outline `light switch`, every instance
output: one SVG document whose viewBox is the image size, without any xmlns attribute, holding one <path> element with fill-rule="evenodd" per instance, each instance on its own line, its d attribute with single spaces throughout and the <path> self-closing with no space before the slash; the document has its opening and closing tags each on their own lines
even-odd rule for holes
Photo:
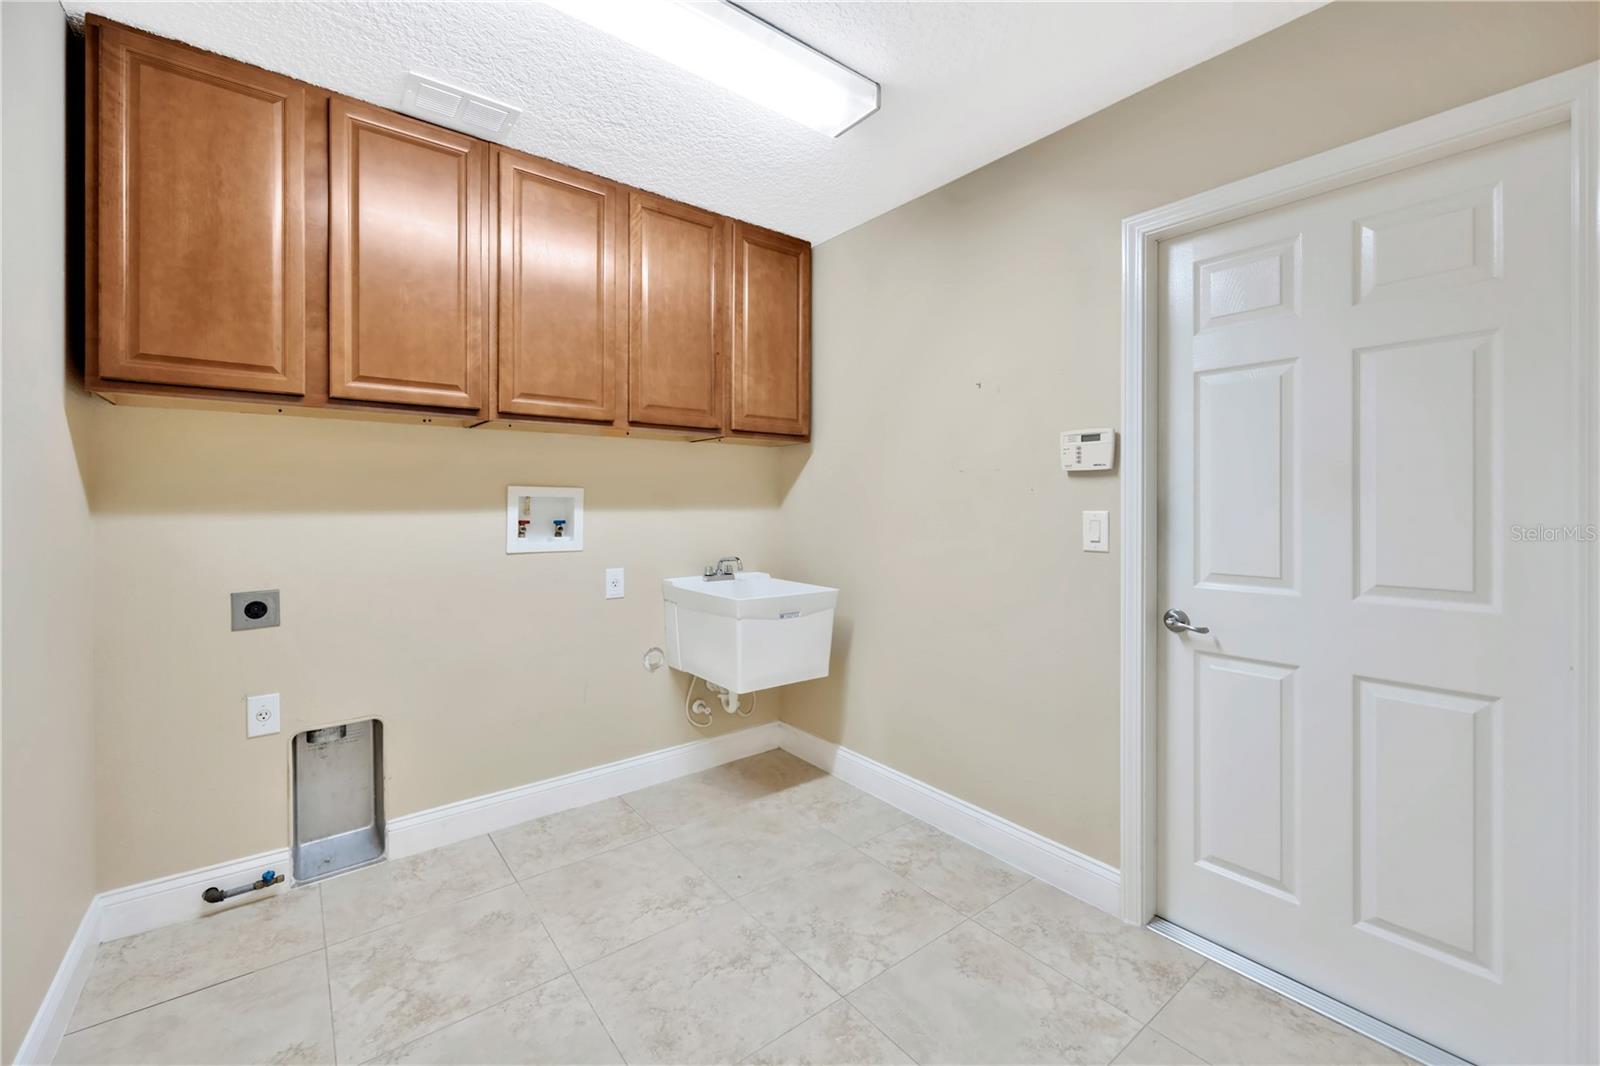
<svg viewBox="0 0 1600 1066">
<path fill-rule="evenodd" d="M 1105 510 L 1087 510 L 1082 512 L 1082 550 L 1088 552 L 1099 552 L 1104 553 L 1109 551 L 1109 512 Z"/>
</svg>

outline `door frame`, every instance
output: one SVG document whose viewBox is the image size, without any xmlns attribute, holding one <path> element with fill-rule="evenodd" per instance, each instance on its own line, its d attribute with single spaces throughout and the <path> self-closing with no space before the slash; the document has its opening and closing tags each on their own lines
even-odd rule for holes
<svg viewBox="0 0 1600 1066">
<path fill-rule="evenodd" d="M 1583 447 L 1578 459 L 1581 512 L 1586 523 L 1600 523 L 1600 332 L 1594 294 L 1600 290 L 1600 129 L 1600 68 L 1600 61 L 1563 72 L 1123 220 L 1123 466 L 1119 485 L 1122 516 L 1120 734 L 1121 766 L 1121 918 L 1142 925 L 1154 917 L 1158 799 L 1157 718 L 1158 415 L 1158 244 L 1173 238 L 1540 129 L 1568 123 L 1572 191 L 1572 340 L 1580 359 L 1573 397 Z M 1580 925 L 1571 960 L 1574 1031 L 1569 1036 L 1575 1062 L 1600 1058 L 1600 1020 L 1581 1021 L 1600 994 L 1600 858 L 1600 543 L 1590 542 L 1584 555 L 1585 578 L 1578 584 L 1580 689 L 1585 698 L 1573 760 L 1581 801 L 1573 848 L 1580 874 L 1572 890 Z"/>
</svg>

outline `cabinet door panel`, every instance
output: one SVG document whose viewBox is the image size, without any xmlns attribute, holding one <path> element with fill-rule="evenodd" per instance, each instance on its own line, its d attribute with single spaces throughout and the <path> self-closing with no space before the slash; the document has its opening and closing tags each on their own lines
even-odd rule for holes
<svg viewBox="0 0 1600 1066">
<path fill-rule="evenodd" d="M 724 247 L 727 219 L 693 208 L 635 192 L 630 217 L 630 419 L 635 422 L 678 427 L 717 429 L 720 425 L 719 392 L 721 352 L 726 351 Z"/>
<path fill-rule="evenodd" d="M 106 25 L 98 29 L 98 142 L 97 146 L 99 319 L 98 373 L 102 378 L 295 395 L 305 392 L 304 185 L 304 88 L 277 75 Z"/>
<path fill-rule="evenodd" d="M 624 212 L 623 193 L 610 181 L 506 151 L 499 151 L 500 232 L 498 410 L 503 413 L 609 422 L 615 419 L 618 331 L 615 263 L 619 229 Z"/>
<path fill-rule="evenodd" d="M 330 395 L 338 398 L 457 409 L 482 407 L 485 363 L 484 235 L 487 144 L 349 100 L 335 99 L 330 104 L 330 280 L 329 327 Z"/>
<path fill-rule="evenodd" d="M 809 433 L 810 395 L 810 246 L 804 242 L 741 223 L 735 223 L 735 317 L 731 367 L 731 428 L 735 430 L 801 436 Z"/>
</svg>

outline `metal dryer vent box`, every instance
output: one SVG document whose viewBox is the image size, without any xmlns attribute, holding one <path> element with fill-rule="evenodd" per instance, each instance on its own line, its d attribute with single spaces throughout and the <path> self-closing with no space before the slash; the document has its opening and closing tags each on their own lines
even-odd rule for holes
<svg viewBox="0 0 1600 1066">
<path fill-rule="evenodd" d="M 293 742 L 293 804 L 294 826 L 293 863 L 296 882 L 312 881 L 383 859 L 386 845 L 383 793 L 382 723 L 376 718 L 297 733 Z"/>
</svg>

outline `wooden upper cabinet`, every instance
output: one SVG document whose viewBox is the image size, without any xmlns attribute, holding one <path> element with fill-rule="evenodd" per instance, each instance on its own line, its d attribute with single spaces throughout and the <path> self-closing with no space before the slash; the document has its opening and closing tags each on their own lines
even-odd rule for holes
<svg viewBox="0 0 1600 1066">
<path fill-rule="evenodd" d="M 630 227 L 629 374 L 629 420 L 650 425 L 720 429 L 721 355 L 726 351 L 727 311 L 725 248 L 728 219 L 684 205 L 637 192 L 631 195 Z"/>
<path fill-rule="evenodd" d="M 508 151 L 498 149 L 499 191 L 498 413 L 609 422 L 616 417 L 620 308 L 617 289 L 617 254 L 626 212 L 626 193 L 607 180 Z"/>
<path fill-rule="evenodd" d="M 489 149 L 484 142 L 337 96 L 329 102 L 329 393 L 336 398 L 429 407 L 472 409 L 484 407 L 486 368 L 486 190 Z"/>
<path fill-rule="evenodd" d="M 810 304 L 811 250 L 808 243 L 743 223 L 734 223 L 735 316 L 730 378 L 731 394 L 730 426 L 733 430 L 796 436 L 808 436 L 810 419 Z"/>
<path fill-rule="evenodd" d="M 305 392 L 305 96 L 301 85 L 275 74 L 99 23 L 95 78 L 98 300 L 96 370 L 103 379 L 297 395 Z"/>
</svg>

